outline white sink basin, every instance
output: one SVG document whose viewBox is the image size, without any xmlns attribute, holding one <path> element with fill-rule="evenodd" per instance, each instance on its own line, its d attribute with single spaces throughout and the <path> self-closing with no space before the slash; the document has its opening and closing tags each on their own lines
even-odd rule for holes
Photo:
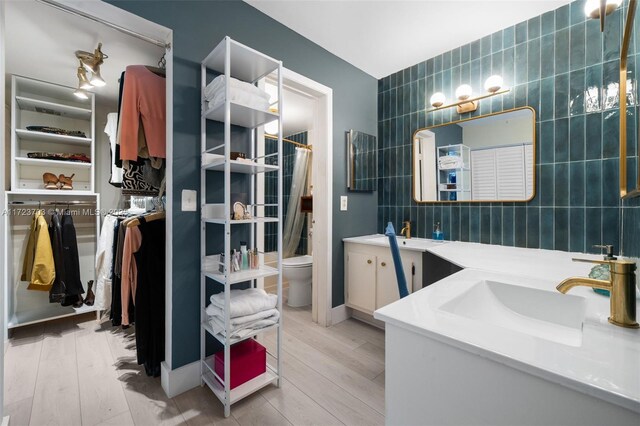
<svg viewBox="0 0 640 426">
<path fill-rule="evenodd" d="M 438 241 L 429 239 L 419 238 L 415 238 L 407 239 L 401 236 L 396 236 L 400 248 L 404 248 L 402 247 L 413 249 L 424 250 L 429 247 L 446 243 L 445 241 Z M 367 241 L 373 244 L 380 245 L 389 246 L 389 241 L 387 236 L 376 236 L 367 240 Z"/>
<path fill-rule="evenodd" d="M 583 297 L 552 292 L 487 280 L 483 280 L 474 285 L 462 294 L 440 306 L 440 310 L 476 321 L 570 346 L 579 347 L 582 343 L 582 326 L 585 316 L 586 302 Z"/>
</svg>

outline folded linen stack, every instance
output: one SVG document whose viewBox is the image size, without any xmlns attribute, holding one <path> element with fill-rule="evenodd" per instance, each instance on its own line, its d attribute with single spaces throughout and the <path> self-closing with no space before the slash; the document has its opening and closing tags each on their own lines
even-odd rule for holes
<svg viewBox="0 0 640 426">
<path fill-rule="evenodd" d="M 230 78 L 230 100 L 235 103 L 241 104 L 252 108 L 267 111 L 270 105 L 270 95 L 266 92 L 253 85 L 234 78 Z M 224 75 L 220 75 L 207 85 L 204 91 L 205 100 L 208 102 L 208 108 L 216 106 L 225 101 L 225 87 L 226 79 Z"/>
<path fill-rule="evenodd" d="M 273 294 L 267 294 L 263 289 L 251 289 L 243 290 L 230 290 L 230 331 L 225 334 L 224 317 L 224 292 L 210 296 L 211 303 L 205 308 L 209 323 L 214 333 L 231 338 L 242 338 L 253 335 L 257 330 L 268 327 L 277 323 L 280 316 L 279 312 L 276 308 L 277 296 Z"/>
<path fill-rule="evenodd" d="M 438 158 L 439 168 L 442 170 L 461 168 L 463 167 L 463 162 L 461 157 L 456 155 L 445 155 Z"/>
</svg>

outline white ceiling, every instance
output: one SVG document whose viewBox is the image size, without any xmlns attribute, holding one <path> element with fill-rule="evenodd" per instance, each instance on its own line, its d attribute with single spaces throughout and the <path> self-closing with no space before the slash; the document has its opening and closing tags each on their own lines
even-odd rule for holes
<svg viewBox="0 0 640 426">
<path fill-rule="evenodd" d="M 249 4 L 337 56 L 378 79 L 504 28 L 567 4 L 570 0 L 420 0 L 408 1 L 376 0 L 350 0 L 346 1 L 322 0 L 293 1 L 288 0 L 244 0 Z"/>
<path fill-rule="evenodd" d="M 78 81 L 76 72 L 78 64 L 74 54 L 77 49 L 93 52 L 99 42 L 103 43 L 103 52 L 109 56 L 101 67 L 101 75 L 107 83 L 106 87 L 90 89 L 96 94 L 97 101 L 113 102 L 117 101 L 120 75 L 127 65 L 156 65 L 163 53 L 163 49 L 90 20 L 69 14 L 33 0 L 6 1 L 6 74 L 16 74 L 76 88 Z"/>
</svg>

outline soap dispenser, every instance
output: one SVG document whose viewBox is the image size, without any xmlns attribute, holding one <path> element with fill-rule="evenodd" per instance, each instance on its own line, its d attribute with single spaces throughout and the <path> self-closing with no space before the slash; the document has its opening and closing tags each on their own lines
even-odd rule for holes
<svg viewBox="0 0 640 426">
<path fill-rule="evenodd" d="M 436 222 L 434 226 L 434 230 L 432 234 L 432 239 L 435 240 L 444 240 L 444 236 L 440 228 L 440 222 Z"/>
</svg>

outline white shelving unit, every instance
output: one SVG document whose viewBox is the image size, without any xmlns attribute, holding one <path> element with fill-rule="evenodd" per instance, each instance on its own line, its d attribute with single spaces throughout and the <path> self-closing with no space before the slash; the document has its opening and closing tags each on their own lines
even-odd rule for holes
<svg viewBox="0 0 640 426">
<path fill-rule="evenodd" d="M 456 144 L 454 145 L 443 146 L 437 148 L 438 189 L 438 201 L 466 201 L 471 200 L 471 187 L 470 148 L 463 144 Z M 454 155 L 462 158 L 462 167 L 454 168 L 441 168 L 439 162 L 440 157 L 448 155 Z M 450 176 L 451 172 L 455 174 L 455 182 L 451 182 Z M 451 193 L 455 194 L 455 199 L 451 199 Z"/>
<path fill-rule="evenodd" d="M 95 253 L 100 224 L 100 216 L 91 212 L 100 209 L 100 196 L 95 191 L 95 97 L 91 93 L 88 100 L 81 100 L 72 95 L 75 89 L 25 77 L 14 75 L 11 80 L 12 93 L 11 104 L 11 155 L 10 159 L 11 187 L 6 193 L 4 209 L 11 214 L 4 215 L 7 234 L 3 238 L 7 255 L 4 260 L 7 282 L 5 300 L 8 329 L 62 317 L 95 311 L 95 308 L 84 305 L 78 309 L 48 303 L 48 292 L 40 292 L 26 289 L 27 284 L 20 281 L 23 249 L 31 221 L 31 212 L 40 207 L 46 210 L 55 207 L 83 210 L 89 214 L 74 216 L 78 239 L 81 273 L 86 292 L 86 280 L 95 279 Z M 45 172 L 69 176 L 73 174 L 73 190 L 45 190 L 42 176 Z M 91 158 L 90 163 L 33 158 L 27 157 L 29 152 L 68 153 L 79 153 Z M 84 132 L 86 137 L 73 136 L 26 130 L 28 126 L 44 126 Z"/>
<path fill-rule="evenodd" d="M 281 369 L 282 316 L 276 325 L 257 331 L 254 335 L 239 339 L 227 339 L 220 333 L 216 334 L 208 323 L 205 309 L 208 303 L 207 290 L 212 283 L 222 284 L 225 294 L 225 330 L 230 330 L 230 291 L 235 284 L 248 283 L 255 288 L 261 278 L 277 275 L 277 310 L 282 311 L 282 169 L 282 138 L 278 137 L 277 165 L 267 164 L 264 156 L 258 156 L 260 126 L 277 119 L 281 136 L 282 124 L 278 113 L 258 110 L 230 101 L 230 77 L 254 84 L 275 71 L 278 76 L 278 94 L 282 89 L 282 63 L 225 36 L 201 63 L 202 104 L 201 135 L 201 312 L 201 375 L 203 385 L 207 385 L 224 405 L 225 416 L 229 416 L 232 404 L 270 384 L 280 385 Z M 266 364 L 266 372 L 231 390 L 230 383 L 217 375 L 213 367 L 213 357 L 206 354 L 207 333 L 211 335 L 224 346 L 224 378 L 230 378 L 230 351 L 232 345 L 270 330 L 277 331 L 277 351 L 273 354 L 275 365 Z M 264 265 L 264 255 L 260 254 L 260 268 L 231 272 L 229 254 L 221 263 L 219 254 L 211 254 L 207 247 L 207 227 L 216 227 L 224 232 L 224 253 L 231 253 L 232 233 L 250 226 L 250 247 L 256 247 L 257 225 L 268 222 L 278 222 L 278 256 L 277 269 Z M 257 205 L 258 176 L 264 173 L 278 173 L 278 203 L 269 206 L 277 207 L 277 217 L 264 216 L 266 204 Z M 244 175 L 249 182 L 250 190 L 247 206 L 251 211 L 252 219 L 232 220 L 231 184 L 239 179 L 237 175 Z M 225 102 L 207 109 L 203 90 L 212 78 L 209 73 L 213 72 L 226 75 Z M 237 150 L 235 136 L 231 129 L 232 125 L 248 128 L 251 134 L 250 147 L 246 160 L 231 160 L 231 150 Z M 222 173 L 224 184 L 224 202 L 211 203 L 207 201 L 207 175 L 212 172 Z M 207 123 L 211 120 L 224 123 L 224 143 L 208 140 Z M 281 115 L 282 105 L 280 101 L 277 107 Z M 209 148 L 208 141 L 218 145 Z"/>
</svg>

